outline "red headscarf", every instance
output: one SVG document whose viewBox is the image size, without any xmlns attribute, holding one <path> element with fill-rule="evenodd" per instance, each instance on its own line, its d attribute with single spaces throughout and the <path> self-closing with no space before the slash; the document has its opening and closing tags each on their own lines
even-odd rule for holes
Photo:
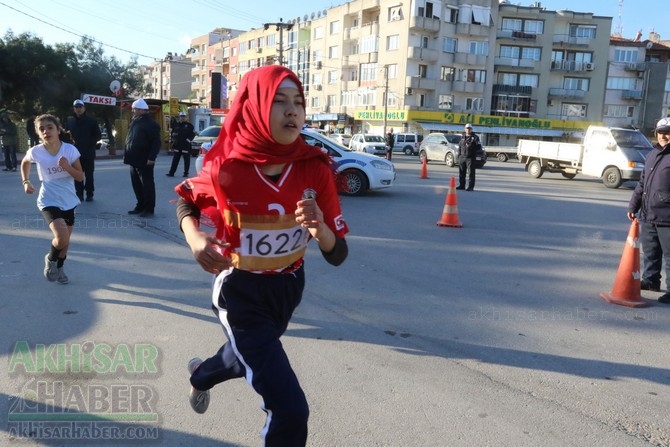
<svg viewBox="0 0 670 447">
<path fill-rule="evenodd" d="M 321 150 L 305 143 L 302 138 L 298 138 L 291 144 L 283 145 L 276 142 L 271 134 L 270 121 L 271 110 L 275 94 L 281 83 L 287 78 L 297 85 L 303 100 L 303 108 L 305 99 L 301 82 L 291 70 L 279 65 L 269 65 L 252 70 L 242 77 L 237 95 L 229 113 L 226 117 L 218 138 L 206 156 L 204 163 L 221 156 L 225 159 L 235 159 L 260 164 L 280 164 L 317 157 L 327 158 Z"/>
</svg>

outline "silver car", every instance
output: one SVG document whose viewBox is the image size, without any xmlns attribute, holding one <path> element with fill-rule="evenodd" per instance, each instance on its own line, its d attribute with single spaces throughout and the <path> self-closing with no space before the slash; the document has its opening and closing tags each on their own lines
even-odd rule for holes
<svg viewBox="0 0 670 447">
<path fill-rule="evenodd" d="M 423 139 L 419 149 L 419 156 L 422 162 L 424 158 L 428 161 L 437 161 L 444 162 L 447 166 L 452 167 L 457 164 L 458 156 L 458 147 L 461 137 L 459 134 L 431 133 Z M 477 155 L 476 159 L 477 163 L 475 165 L 478 169 L 484 166 L 486 162 L 486 152 L 482 149 Z"/>
</svg>

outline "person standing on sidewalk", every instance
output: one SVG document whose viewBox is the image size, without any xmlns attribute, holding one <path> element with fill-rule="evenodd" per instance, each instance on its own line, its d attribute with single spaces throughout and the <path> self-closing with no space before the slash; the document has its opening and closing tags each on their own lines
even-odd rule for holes
<svg viewBox="0 0 670 447">
<path fill-rule="evenodd" d="M 190 168 L 191 150 L 191 143 L 196 134 L 195 135 L 194 127 L 187 119 L 187 114 L 183 111 L 179 113 L 180 121 L 173 126 L 171 135 L 173 144 L 174 153 L 170 170 L 166 175 L 170 177 L 173 177 L 177 169 L 180 159 L 183 155 L 184 163 L 184 170 L 183 177 L 188 177 Z"/>
<path fill-rule="evenodd" d="M 670 305 L 670 118 L 665 118 L 658 121 L 655 130 L 658 142 L 654 150 L 650 151 L 646 158 L 643 172 L 629 202 L 627 216 L 632 222 L 639 210 L 640 234 L 640 241 L 643 254 L 643 267 L 641 277 L 641 290 L 660 291 L 661 275 L 662 268 L 665 276 L 666 293 L 659 297 L 658 302 Z"/>
<path fill-rule="evenodd" d="M 160 127 L 149 115 L 149 107 L 144 99 L 138 99 L 132 103 L 133 118 L 129 127 L 128 134 L 126 138 L 123 163 L 130 165 L 130 171 L 131 181 L 136 200 L 135 208 L 127 212 L 132 215 L 138 214 L 142 217 L 153 217 L 156 198 L 154 176 L 154 169 L 155 161 L 159 153 L 161 144 Z"/>
<path fill-rule="evenodd" d="M 85 201 L 92 201 L 94 194 L 94 172 L 97 144 L 101 138 L 101 132 L 96 120 L 86 114 L 85 103 L 78 99 L 73 102 L 74 116 L 69 118 L 65 126 L 65 130 L 71 134 L 74 141 L 74 145 L 79 151 L 81 155 L 80 160 L 85 178 L 85 182 L 75 181 L 75 187 L 78 198 L 82 201 L 84 200 L 84 190 L 86 193 Z"/>
<path fill-rule="evenodd" d="M 464 131 L 459 142 L 459 151 L 458 155 L 459 171 L 459 183 L 456 189 L 470 191 L 474 190 L 476 175 L 476 157 L 478 152 L 481 148 L 481 143 L 479 138 L 473 131 L 472 124 L 468 123 L 465 126 Z M 468 181 L 466 188 L 466 176 Z"/>
<path fill-rule="evenodd" d="M 0 136 L 2 140 L 3 151 L 4 155 L 5 167 L 2 171 L 16 171 L 18 166 L 17 161 L 17 154 L 18 134 L 17 127 L 11 120 L 8 114 L 3 113 L 0 119 Z"/>
<path fill-rule="evenodd" d="M 31 162 L 35 163 L 41 184 L 36 202 L 53 235 L 50 250 L 45 256 L 44 276 L 50 282 L 56 281 L 60 284 L 67 284 L 69 280 L 63 269 L 70 243 L 75 221 L 75 209 L 80 202 L 75 192 L 73 180 L 82 182 L 84 175 L 79 159 L 80 155 L 75 146 L 60 140 L 61 125 L 58 119 L 51 114 L 39 115 L 35 120 L 35 127 L 43 143 L 29 149 L 22 160 L 21 167 L 22 185 L 26 194 L 33 194 L 36 190 L 30 180 Z"/>
<path fill-rule="evenodd" d="M 188 363 L 191 387 L 190 404 L 196 413 L 204 413 L 208 407 L 211 387 L 226 380 L 243 377 L 262 398 L 262 408 L 266 413 L 266 423 L 262 431 L 263 446 L 302 447 L 307 443 L 309 407 L 305 396 L 280 340 L 301 300 L 305 282 L 303 259 L 309 240 L 315 239 L 324 259 L 332 265 L 340 265 L 347 256 L 348 250 L 344 237 L 348 230 L 342 215 L 331 159 L 319 149 L 305 143 L 299 134 L 305 119 L 305 99 L 300 81 L 292 71 L 280 65 L 269 65 L 249 71 L 240 82 L 238 93 L 215 144 L 206 156 L 205 166 L 196 177 L 185 180 L 175 189 L 181 197 L 177 206 L 178 220 L 195 259 L 204 270 L 217 275 L 212 296 L 212 307 L 229 339 L 215 355 L 204 361 L 196 357 Z M 200 211 L 217 224 L 217 236 L 206 234 L 199 226 Z"/>
</svg>

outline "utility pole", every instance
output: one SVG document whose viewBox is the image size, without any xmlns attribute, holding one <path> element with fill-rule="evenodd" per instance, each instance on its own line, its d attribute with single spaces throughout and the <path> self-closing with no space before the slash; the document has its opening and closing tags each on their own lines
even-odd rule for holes
<svg viewBox="0 0 670 447">
<path fill-rule="evenodd" d="M 283 50 L 284 52 L 283 39 L 283 31 L 285 28 L 288 32 L 293 28 L 293 24 L 289 23 L 284 23 L 282 18 L 280 18 L 280 21 L 275 23 L 264 23 L 264 30 L 268 30 L 270 26 L 276 26 L 276 30 L 279 31 L 279 49 L 278 47 L 279 55 L 279 61 L 280 65 L 284 66 Z"/>
<path fill-rule="evenodd" d="M 383 121 L 384 135 L 386 135 L 387 131 L 388 97 L 389 86 L 388 83 L 388 65 L 384 65 L 384 77 L 385 81 L 384 96 L 384 112 Z"/>
</svg>

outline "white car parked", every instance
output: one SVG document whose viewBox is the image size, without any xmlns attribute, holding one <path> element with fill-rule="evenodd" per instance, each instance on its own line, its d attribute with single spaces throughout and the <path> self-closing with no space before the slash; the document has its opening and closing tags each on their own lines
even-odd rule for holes
<svg viewBox="0 0 670 447">
<path fill-rule="evenodd" d="M 392 185 L 396 177 L 395 167 L 391 162 L 373 155 L 359 152 L 354 152 L 319 133 L 304 128 L 301 132 L 301 137 L 310 145 L 320 147 L 330 155 L 337 165 L 337 172 L 344 177 L 346 190 L 340 191 L 344 195 L 358 196 L 364 195 L 367 191 L 388 188 Z M 195 163 L 197 173 L 202 169 L 204 156 L 211 147 L 212 143 L 203 143 Z"/>
<path fill-rule="evenodd" d="M 354 134 L 349 143 L 349 148 L 354 151 L 358 151 L 381 156 L 386 156 L 386 142 L 383 136 L 371 134 Z"/>
</svg>

